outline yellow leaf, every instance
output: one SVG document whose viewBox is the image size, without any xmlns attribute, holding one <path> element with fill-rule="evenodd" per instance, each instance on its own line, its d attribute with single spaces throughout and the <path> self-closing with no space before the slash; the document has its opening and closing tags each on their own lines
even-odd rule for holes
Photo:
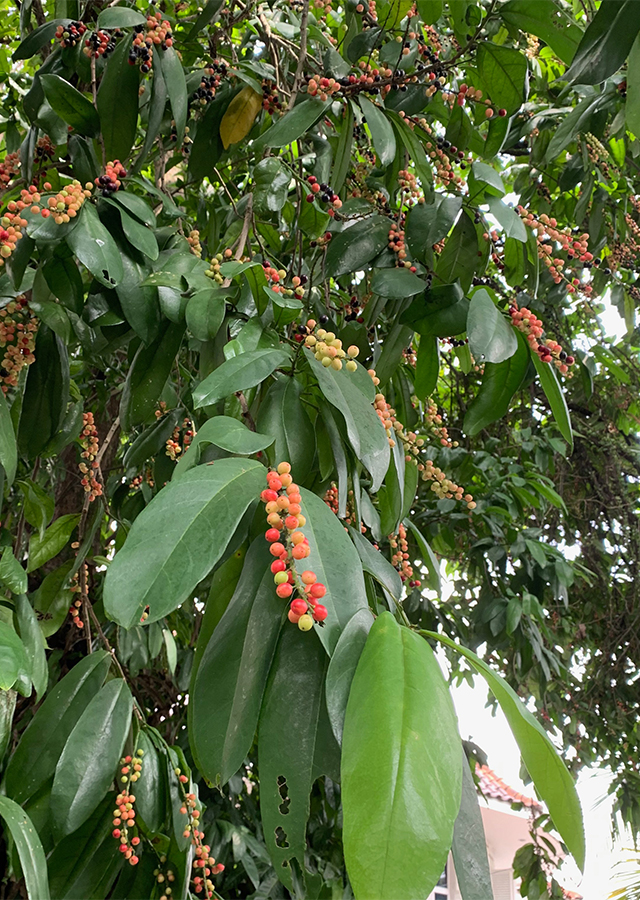
<svg viewBox="0 0 640 900">
<path fill-rule="evenodd" d="M 221 121 L 220 128 L 220 134 L 225 150 L 231 145 L 239 142 L 248 134 L 258 113 L 262 107 L 262 96 L 247 86 L 232 100 Z"/>
</svg>

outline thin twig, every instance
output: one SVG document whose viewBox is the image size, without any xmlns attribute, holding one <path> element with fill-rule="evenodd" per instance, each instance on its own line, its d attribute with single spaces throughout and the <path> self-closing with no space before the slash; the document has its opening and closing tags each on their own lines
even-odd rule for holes
<svg viewBox="0 0 640 900">
<path fill-rule="evenodd" d="M 304 0 L 304 5 L 301 18 L 300 35 L 300 54 L 294 80 L 291 96 L 289 103 L 288 109 L 292 109 L 295 103 L 296 98 L 303 79 L 304 69 L 307 53 L 307 36 L 308 26 L 309 0 Z"/>
<path fill-rule="evenodd" d="M 245 397 L 242 391 L 235 392 L 238 399 L 242 410 L 242 415 L 247 421 L 249 427 L 252 431 L 256 432 L 256 425 L 254 420 L 251 414 Z"/>
</svg>

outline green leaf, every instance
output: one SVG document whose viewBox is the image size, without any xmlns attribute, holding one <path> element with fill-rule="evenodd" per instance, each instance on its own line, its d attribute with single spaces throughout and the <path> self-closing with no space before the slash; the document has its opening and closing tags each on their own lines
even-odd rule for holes
<svg viewBox="0 0 640 900">
<path fill-rule="evenodd" d="M 286 146 L 307 133 L 328 108 L 331 104 L 330 100 L 324 102 L 314 99 L 307 99 L 296 105 L 293 109 L 288 111 L 255 142 L 255 152 L 261 151 L 265 147 L 277 148 Z"/>
<path fill-rule="evenodd" d="M 371 133 L 374 147 L 378 156 L 380 166 L 385 167 L 390 165 L 394 162 L 396 154 L 396 142 L 393 127 L 383 111 L 368 99 L 361 95 L 359 101 L 362 112 L 366 119 L 366 123 Z"/>
<path fill-rule="evenodd" d="M 331 183 L 335 191 L 340 191 L 343 186 L 351 164 L 354 119 L 353 106 L 352 101 L 347 101 L 344 107 L 344 111 L 336 146 L 331 174 Z"/>
<path fill-rule="evenodd" d="M 159 338 L 147 347 L 141 346 L 136 354 L 127 376 L 122 393 L 120 407 L 120 416 L 123 428 L 126 432 L 136 425 L 141 424 L 151 419 L 163 389 L 167 381 L 183 339 L 184 325 L 167 322 Z"/>
<path fill-rule="evenodd" d="M 376 491 L 381 485 L 389 465 L 390 453 L 387 435 L 372 405 L 372 401 L 362 393 L 354 376 L 358 373 L 350 373 L 344 367 L 341 371 L 325 368 L 309 351 L 305 351 L 313 372 L 326 399 L 339 410 L 344 418 L 350 443 L 357 456 L 372 476 L 372 490 Z"/>
<path fill-rule="evenodd" d="M 408 900 L 423 900 L 436 885 L 446 864 L 461 796 L 461 744 L 451 697 L 433 653 L 415 633 L 397 623 L 391 614 L 383 611 L 372 627 L 353 679 L 344 726 L 342 761 L 343 838 L 346 867 L 354 893 L 360 900 L 399 897 Z"/>
<path fill-rule="evenodd" d="M 513 209 L 505 205 L 499 197 L 487 197 L 486 201 L 492 214 L 504 230 L 507 238 L 511 237 L 524 243 L 527 243 L 527 232 L 525 226 L 520 217 Z"/>
<path fill-rule="evenodd" d="M 326 702 L 329 719 L 336 740 L 341 746 L 343 738 L 344 723 L 349 695 L 356 669 L 374 619 L 372 612 L 368 609 L 361 609 L 348 622 L 342 633 L 331 658 L 326 678 Z"/>
<path fill-rule="evenodd" d="M 223 415 L 214 417 L 206 421 L 198 431 L 188 451 L 190 453 L 195 444 L 200 445 L 212 444 L 231 453 L 248 456 L 259 452 L 272 444 L 274 440 L 268 435 L 252 431 L 237 419 Z"/>
<path fill-rule="evenodd" d="M 25 60 L 30 58 L 36 54 L 41 48 L 48 44 L 54 38 L 58 25 L 68 25 L 73 20 L 66 18 L 56 18 L 41 25 L 28 34 L 25 38 L 18 46 L 11 58 L 14 61 Z"/>
<path fill-rule="evenodd" d="M 142 223 L 147 225 L 151 228 L 156 228 L 156 217 L 146 201 L 140 197 L 121 188 L 115 193 L 111 199 L 114 204 L 123 208 Z"/>
<path fill-rule="evenodd" d="M 440 596 L 441 592 L 441 586 L 440 563 L 428 542 L 415 524 L 411 519 L 405 519 L 404 524 L 413 534 L 423 563 L 428 571 L 428 586 Z"/>
<path fill-rule="evenodd" d="M 111 662 L 109 655 L 101 650 L 83 658 L 49 693 L 29 724 L 9 762 L 5 775 L 7 794 L 22 804 L 35 794 L 53 775 L 60 755 L 82 712 L 104 682 Z"/>
<path fill-rule="evenodd" d="M 476 182 L 479 182 L 491 189 L 489 193 L 493 194 L 496 190 L 500 196 L 505 194 L 506 190 L 502 179 L 496 170 L 491 166 L 476 160 L 472 166 L 472 175 Z M 483 191 L 487 188 L 482 188 Z M 470 198 L 473 199 L 473 194 Z"/>
<path fill-rule="evenodd" d="M 225 313 L 225 299 L 224 294 L 214 288 L 197 291 L 189 300 L 185 312 L 186 326 L 196 339 L 203 341 L 211 340 L 216 336 L 223 322 Z"/>
<path fill-rule="evenodd" d="M 134 9 L 121 6 L 105 8 L 98 14 L 97 25 L 98 29 L 116 29 L 127 28 L 146 24 L 146 16 L 140 12 Z"/>
<path fill-rule="evenodd" d="M 187 37 L 189 41 L 193 40 L 200 31 L 216 18 L 223 4 L 224 0 L 208 0 L 204 7 L 198 16 Z"/>
<path fill-rule="evenodd" d="M 179 148 L 182 144 L 188 112 L 188 98 L 186 81 L 183 67 L 174 46 L 160 52 L 161 68 L 162 74 L 167 90 L 176 130 L 176 143 Z"/>
<path fill-rule="evenodd" d="M 409 325 L 422 336 L 435 334 L 439 337 L 445 337 L 463 333 L 466 329 L 469 306 L 469 302 L 464 296 L 460 285 L 457 280 L 456 283 L 440 285 L 431 289 L 424 298 L 416 298 L 405 312 L 400 316 L 400 322 Z"/>
<path fill-rule="evenodd" d="M 12 627 L 0 620 L 0 690 L 10 690 L 20 676 L 29 678 L 29 662 L 23 642 Z"/>
<path fill-rule="evenodd" d="M 29 547 L 29 558 L 27 572 L 32 572 L 57 555 L 67 544 L 80 518 L 80 514 L 68 514 L 58 518 L 47 528 L 42 539 L 36 534 L 31 536 Z"/>
<path fill-rule="evenodd" d="M 48 102 L 56 114 L 79 134 L 95 138 L 100 132 L 100 121 L 98 113 L 90 101 L 67 81 L 58 75 L 52 74 L 46 74 L 38 76 Z"/>
<path fill-rule="evenodd" d="M 113 238 L 100 221 L 94 206 L 90 203 L 85 203 L 82 208 L 78 217 L 78 224 L 66 238 L 67 244 L 78 259 L 94 276 L 100 283 L 110 288 L 114 287 L 122 281 L 124 274 L 120 252 Z"/>
<path fill-rule="evenodd" d="M 516 353 L 518 346 L 516 331 L 504 315 L 499 311 L 487 290 L 481 289 L 475 292 L 470 303 L 467 321 L 467 333 L 469 341 L 469 349 L 476 360 L 496 364 L 508 359 Z"/>
<path fill-rule="evenodd" d="M 263 381 L 276 370 L 289 362 L 290 353 L 287 347 L 280 349 L 268 349 L 248 351 L 225 361 L 197 386 L 193 392 L 194 408 L 211 405 L 236 392 L 243 391 L 255 386 Z"/>
<path fill-rule="evenodd" d="M 622 66 L 630 51 L 640 28 L 640 6 L 633 0 L 606 0 L 597 11 L 584 34 L 574 57 L 570 68 L 563 77 L 571 84 L 599 84 L 615 73 Z"/>
<path fill-rule="evenodd" d="M 28 584 L 27 574 L 14 555 L 11 546 L 6 546 L 2 552 L 2 556 L 0 560 L 0 580 L 4 587 L 8 588 L 11 592 L 17 595 L 26 593 Z"/>
<path fill-rule="evenodd" d="M 603 93 L 587 97 L 579 103 L 565 116 L 560 124 L 556 129 L 548 145 L 545 157 L 547 161 L 551 162 L 573 141 L 583 128 L 587 127 L 593 115 L 604 105 L 611 101 L 611 94 Z"/>
<path fill-rule="evenodd" d="M 422 335 L 419 342 L 414 382 L 414 390 L 419 400 L 424 401 L 432 394 L 436 387 L 439 374 L 440 359 L 438 338 L 434 335 Z"/>
<path fill-rule="evenodd" d="M 17 455 L 16 438 L 8 406 L 4 394 L 0 391 L 1 396 L 0 399 L 0 463 L 4 469 L 6 478 L 10 487 L 13 482 L 15 477 L 17 464 Z"/>
<path fill-rule="evenodd" d="M 525 98 L 525 90 L 528 66 L 526 56 L 517 50 L 485 41 L 479 44 L 476 58 L 476 62 L 482 79 L 492 101 L 499 107 L 506 109 L 507 114 L 511 115 L 519 109 Z"/>
<path fill-rule="evenodd" d="M 637 37 L 633 45 L 628 58 L 627 69 L 627 92 L 625 108 L 626 126 L 636 137 L 640 135 L 640 37 Z"/>
<path fill-rule="evenodd" d="M 21 454 L 33 459 L 41 454 L 48 443 L 55 435 L 63 421 L 69 396 L 69 364 L 67 350 L 61 339 L 45 326 L 40 326 L 35 343 L 35 362 L 29 367 L 18 432 L 18 443 Z"/>
<path fill-rule="evenodd" d="M 45 651 L 45 644 L 34 609 L 23 592 L 15 600 L 15 618 L 19 634 L 23 643 L 29 663 L 29 673 L 36 692 L 36 701 L 40 701 L 47 687 L 48 681 L 48 669 Z"/>
<path fill-rule="evenodd" d="M 91 700 L 74 727 L 57 763 L 51 795 L 51 803 L 56 812 L 53 818 L 53 831 L 60 838 L 73 832 L 85 822 L 103 798 L 114 778 L 130 726 L 133 703 L 130 691 L 125 681 L 121 679 L 114 679 L 106 684 Z"/>
<path fill-rule="evenodd" d="M 336 278 L 347 273 L 357 271 L 366 267 L 388 244 L 389 220 L 377 215 L 356 221 L 352 226 L 333 236 L 326 253 L 325 260 L 325 270 L 328 276 Z"/>
<path fill-rule="evenodd" d="M 463 429 L 467 435 L 473 437 L 490 424 L 506 414 L 513 396 L 521 386 L 529 365 L 529 351 L 525 341 L 518 331 L 518 347 L 514 355 L 499 364 L 487 363 L 479 392 L 468 408 L 463 423 Z"/>
<path fill-rule="evenodd" d="M 286 605 L 276 594 L 268 545 L 261 536 L 254 541 L 247 553 L 239 582 L 227 609 L 214 630 L 202 656 L 191 695 L 190 738 L 198 766 L 206 778 L 214 784 L 225 784 L 242 764 L 253 742 L 268 675 L 273 659 Z"/>
<path fill-rule="evenodd" d="M 446 636 L 426 631 L 421 633 L 427 637 L 441 642 L 465 657 L 475 670 L 484 677 L 506 716 L 520 750 L 523 762 L 540 796 L 545 802 L 554 825 L 573 856 L 579 868 L 583 870 L 585 853 L 582 814 L 573 779 L 547 733 L 508 684 L 471 650 L 457 644 Z"/>
<path fill-rule="evenodd" d="M 553 364 L 543 363 L 537 354 L 532 352 L 531 357 L 535 366 L 540 382 L 548 401 L 556 423 L 571 452 L 573 451 L 573 434 L 569 412 L 564 394 L 562 390 Z"/>
<path fill-rule="evenodd" d="M 149 606 L 149 623 L 156 621 L 178 607 L 209 572 L 221 556 L 246 510 L 263 489 L 265 467 L 256 462 L 234 458 L 218 460 L 210 465 L 195 468 L 176 481 L 168 484 L 135 519 L 123 548 L 116 555 L 107 572 L 104 590 L 104 610 L 111 619 L 126 628 L 138 623 L 145 606 Z"/>
<path fill-rule="evenodd" d="M 320 723 L 323 712 L 323 688 L 328 659 L 314 634 L 305 634 L 294 627 L 285 627 L 280 638 L 260 714 L 258 737 L 258 762 L 260 774 L 260 807 L 265 840 L 276 872 L 282 882 L 292 888 L 291 859 L 296 859 L 305 877 L 306 825 L 310 809 L 309 797 L 312 785 L 319 772 L 314 771 L 316 744 L 321 735 Z"/>
<path fill-rule="evenodd" d="M 297 379 L 286 376 L 280 376 L 269 388 L 260 405 L 256 424 L 259 429 L 272 438 L 273 447 L 272 458 L 274 463 L 286 460 L 291 464 L 297 482 L 305 482 L 314 462 L 315 446 L 315 436 L 313 427 L 301 399 L 303 388 L 301 383 Z"/>
<path fill-rule="evenodd" d="M 153 742 L 148 735 L 144 729 L 138 734 L 137 743 L 137 749 L 143 750 L 142 776 L 135 786 L 136 807 L 148 829 L 153 832 L 159 831 L 163 824 L 165 816 L 165 797 L 167 792 L 166 777 L 166 768 Z"/>
<path fill-rule="evenodd" d="M 319 582 L 326 586 L 327 592 L 322 602 L 329 612 L 323 628 L 318 629 L 318 637 L 330 656 L 333 652 L 342 630 L 357 611 L 368 606 L 362 568 L 358 554 L 340 521 L 319 496 L 301 487 L 303 513 L 307 520 L 304 530 L 309 542 L 310 554 L 307 558 L 296 563 L 296 568 L 300 573 L 309 569 L 315 573 Z"/>
<path fill-rule="evenodd" d="M 517 27 L 523 32 L 532 34 L 543 40 L 564 63 L 570 64 L 574 56 L 583 34 L 572 18 L 570 11 L 552 0 L 542 3 L 537 0 L 509 0 L 500 9 L 500 15 L 507 24 Z"/>
<path fill-rule="evenodd" d="M 15 844 L 25 880 L 28 900 L 49 900 L 50 894 L 47 873 L 47 863 L 42 845 L 37 832 L 30 818 L 18 804 L 6 797 L 0 796 L 0 813 Z"/>
<path fill-rule="evenodd" d="M 455 822 L 452 849 L 455 871 L 462 900 L 494 900 L 490 869 L 487 853 L 487 843 L 476 789 L 467 758 L 463 750 L 462 777 L 462 795 L 460 808 Z"/>
<path fill-rule="evenodd" d="M 414 165 L 422 186 L 426 195 L 433 180 L 433 174 L 430 162 L 427 157 L 426 152 L 419 138 L 413 130 L 405 123 L 404 119 L 395 113 L 387 113 L 394 123 L 398 134 Z"/>
<path fill-rule="evenodd" d="M 254 171 L 254 207 L 257 212 L 276 212 L 281 210 L 285 205 L 289 191 L 289 186 L 292 179 L 291 173 L 277 157 L 267 157 L 259 162 Z"/>
<path fill-rule="evenodd" d="M 433 24 L 439 20 L 443 10 L 443 0 L 418 0 L 418 10 L 420 17 L 425 24 Z"/>
<path fill-rule="evenodd" d="M 397 298 L 409 297 L 423 292 L 427 289 L 425 281 L 405 268 L 386 268 L 384 269 L 373 269 L 371 289 L 380 296 Z"/>
<path fill-rule="evenodd" d="M 443 284 L 448 284 L 459 280 L 463 292 L 469 291 L 478 261 L 478 238 L 473 221 L 465 209 L 460 217 L 453 231 L 449 237 L 439 258 L 436 270 L 438 277 Z"/>
<path fill-rule="evenodd" d="M 128 242 L 145 256 L 154 261 L 158 259 L 159 253 L 158 245 L 154 232 L 146 225 L 140 222 L 123 209 L 121 205 L 117 204 L 109 198 L 105 198 L 108 204 L 118 209 L 120 216 L 123 231 Z"/>
<path fill-rule="evenodd" d="M 196 675 L 203 655 L 207 647 L 212 634 L 217 626 L 229 605 L 237 587 L 243 568 L 247 552 L 246 544 L 244 544 L 214 571 L 195 650 L 191 676 L 190 693 L 192 697 Z M 192 709 L 189 715 L 189 729 L 191 734 L 193 727 L 191 720 Z"/>
<path fill-rule="evenodd" d="M 138 116 L 139 68 L 128 63 L 132 40 L 130 36 L 118 42 L 115 50 L 108 58 L 96 99 L 105 151 L 108 160 L 119 159 L 122 163 L 128 158 L 135 141 Z M 111 14 L 126 14 L 141 15 L 133 10 L 121 8 L 104 9 L 98 18 Z"/>
<path fill-rule="evenodd" d="M 172 676 L 175 676 L 177 661 L 177 647 L 175 639 L 172 633 L 169 629 L 165 628 L 162 632 L 166 650 L 168 667 Z"/>
<path fill-rule="evenodd" d="M 123 281 L 116 287 L 116 291 L 120 305 L 127 321 L 136 333 L 147 346 L 157 338 L 160 329 L 161 317 L 156 288 L 142 285 L 146 275 L 146 271 L 140 264 L 123 254 L 122 259 L 124 274 Z"/>
<path fill-rule="evenodd" d="M 408 245 L 415 256 L 425 262 L 430 262 L 433 258 L 433 245 L 446 238 L 462 206 L 462 197 L 450 197 L 436 194 L 433 203 L 421 203 L 414 206 L 409 212 L 405 229 Z"/>
</svg>

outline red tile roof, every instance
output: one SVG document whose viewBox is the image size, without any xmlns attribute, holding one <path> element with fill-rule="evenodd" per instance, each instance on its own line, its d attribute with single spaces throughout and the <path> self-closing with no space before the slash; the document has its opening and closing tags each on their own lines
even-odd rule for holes
<svg viewBox="0 0 640 900">
<path fill-rule="evenodd" d="M 518 803 L 537 812 L 543 811 L 537 800 L 526 796 L 512 788 L 489 767 L 485 766 L 476 765 L 476 773 L 479 779 L 479 786 L 482 793 L 485 797 L 489 797 L 513 804 Z"/>
</svg>

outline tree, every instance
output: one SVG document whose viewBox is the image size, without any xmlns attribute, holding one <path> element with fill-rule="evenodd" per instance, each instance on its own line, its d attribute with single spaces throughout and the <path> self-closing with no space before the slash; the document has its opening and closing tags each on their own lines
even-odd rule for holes
<svg viewBox="0 0 640 900">
<path fill-rule="evenodd" d="M 637 619 L 638 351 L 636 267 L 640 246 L 638 10 L 632 0 L 382 1 L 171 4 L 151 7 L 35 0 L 8 14 L 1 26 L 3 103 L 0 448 L 2 479 L 0 672 L 4 897 L 427 897 L 451 850 L 466 900 L 491 893 L 474 785 L 472 748 L 462 742 L 435 648 L 448 653 L 454 678 L 481 674 L 511 723 L 527 773 L 550 811 L 546 819 L 581 866 L 585 842 L 573 779 L 550 737 L 574 770 L 593 761 L 612 766 L 620 812 L 637 831 Z M 518 862 L 530 897 L 548 890 L 543 840 Z M 597 315 L 618 308 L 627 334 L 611 338 Z M 454 594 L 441 596 L 443 559 Z"/>
</svg>

